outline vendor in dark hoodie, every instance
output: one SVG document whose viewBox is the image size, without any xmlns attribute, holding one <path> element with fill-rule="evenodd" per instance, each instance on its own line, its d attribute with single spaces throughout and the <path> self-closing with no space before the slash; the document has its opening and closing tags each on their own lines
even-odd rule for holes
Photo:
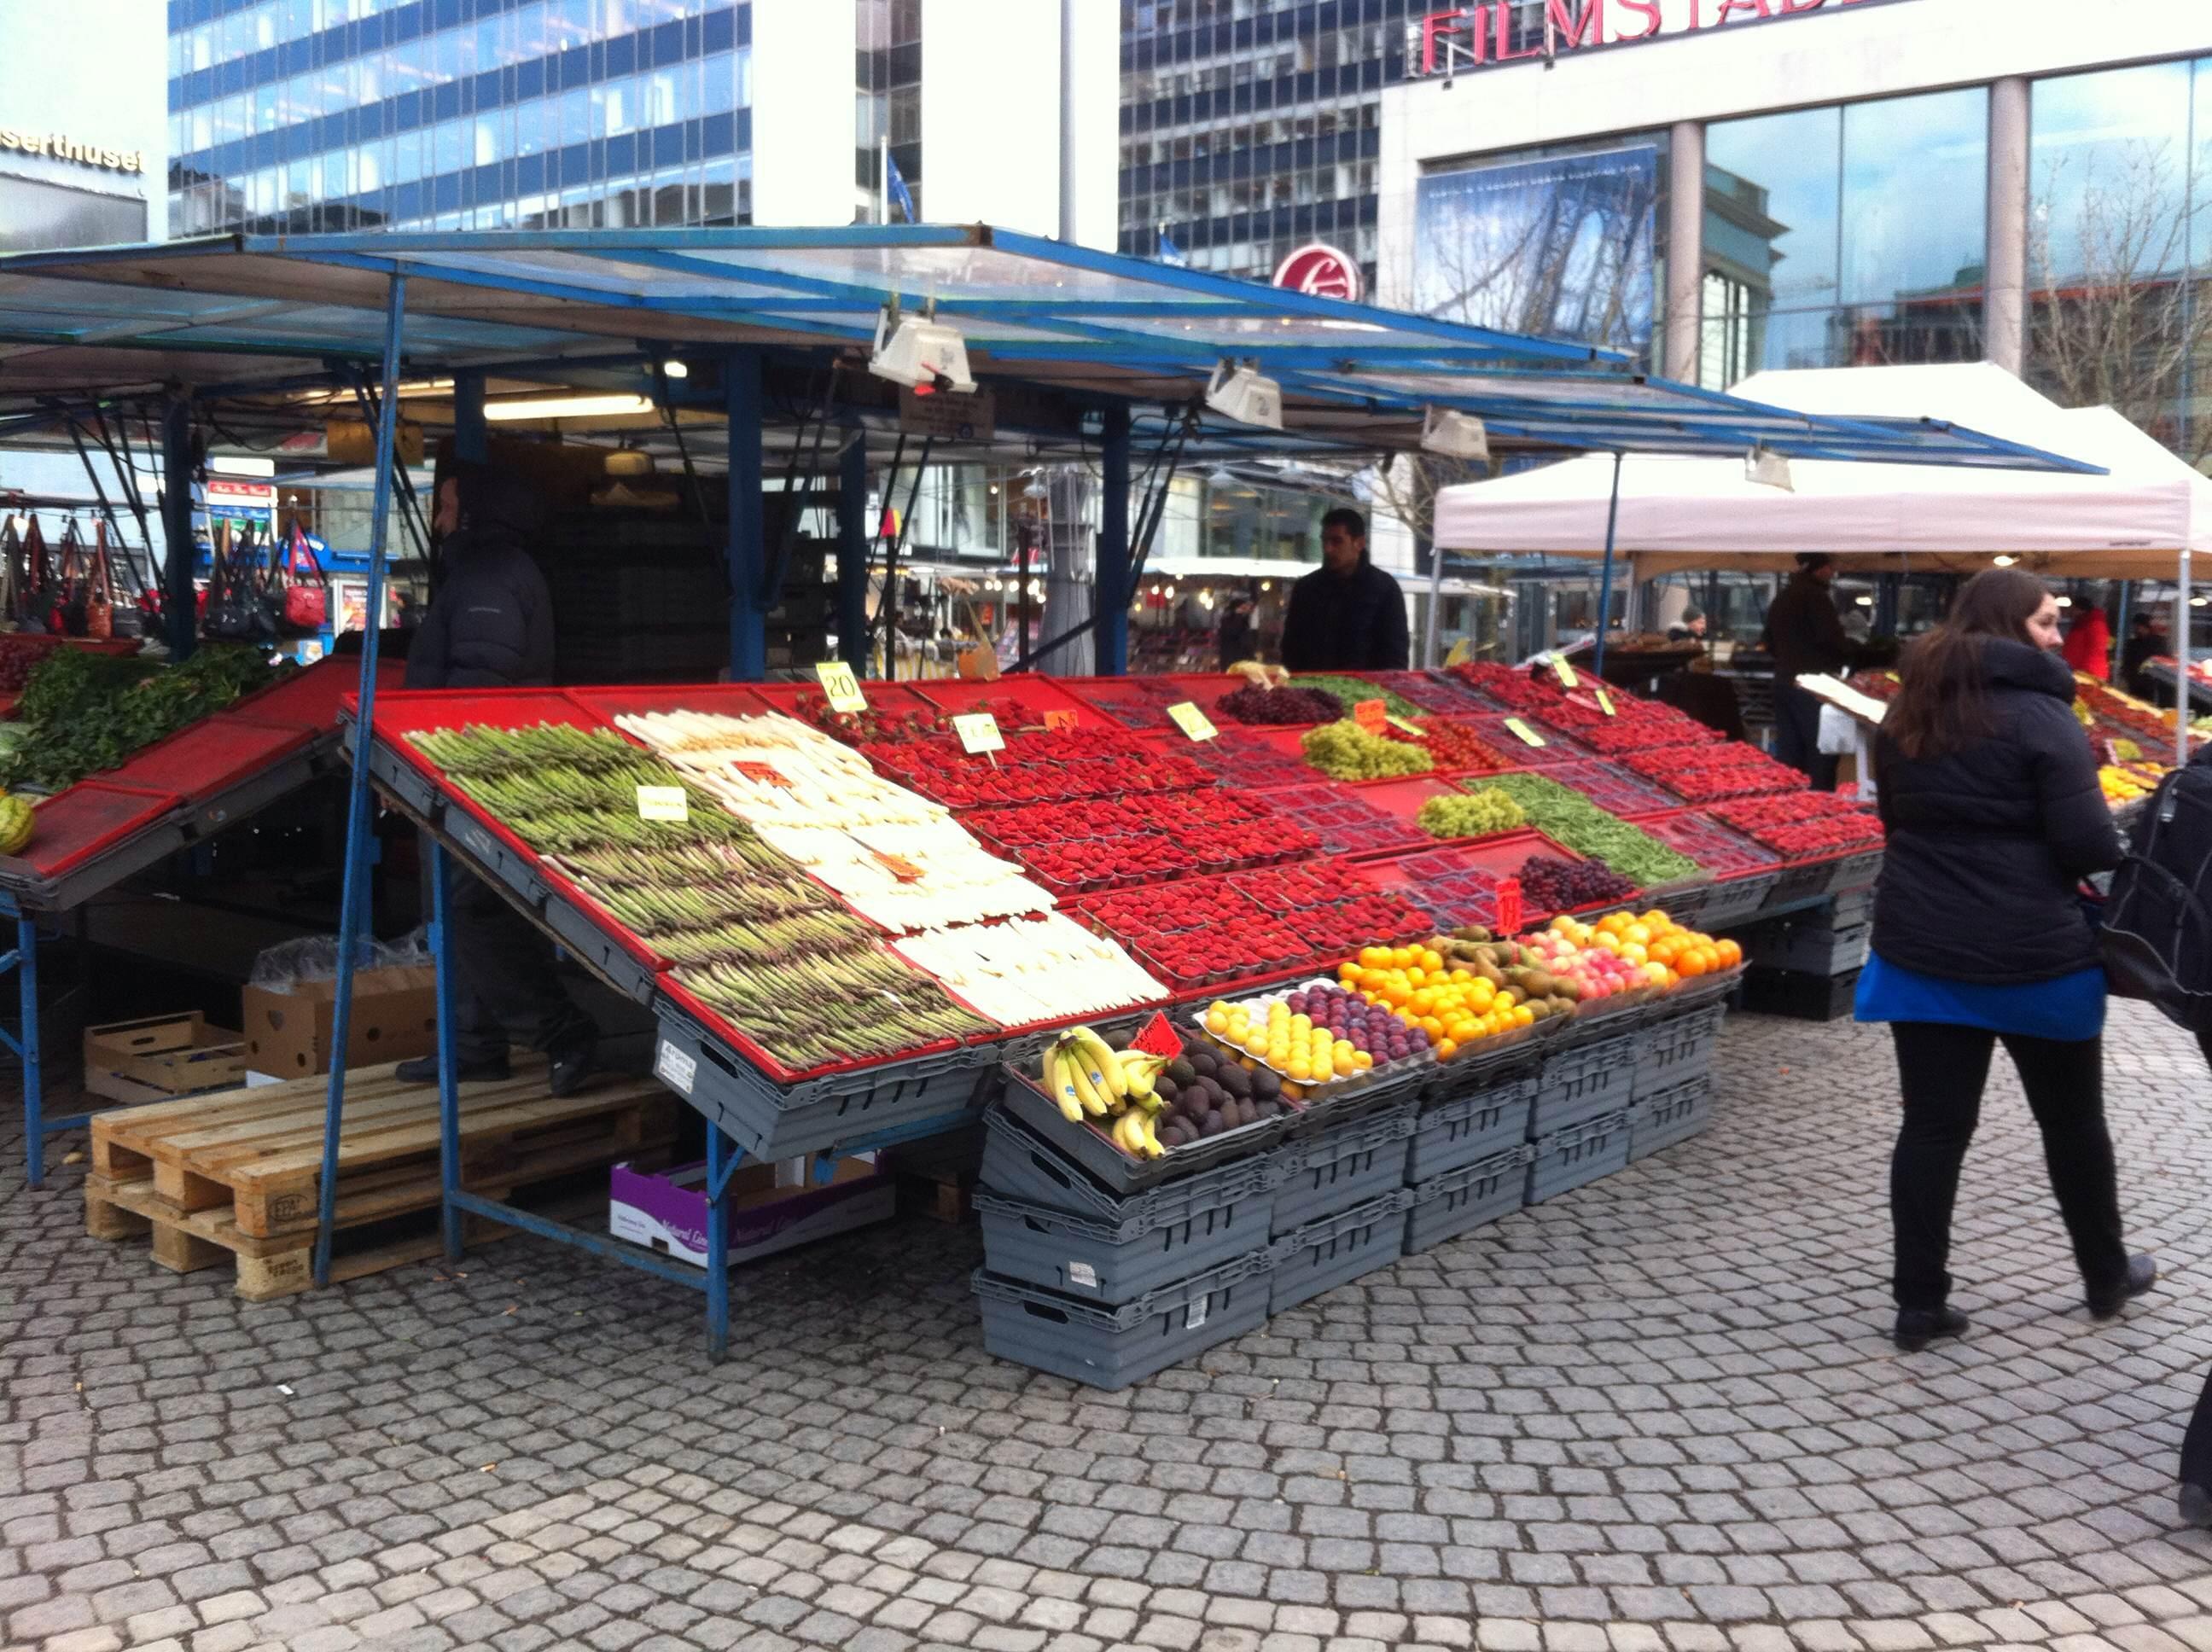
<svg viewBox="0 0 2212 1652">
<path fill-rule="evenodd" d="M 537 500 L 519 479 L 480 465 L 461 465 L 439 486 L 433 527 L 440 540 L 442 580 L 410 648 L 404 682 L 407 689 L 471 689 L 550 684 L 554 671 L 554 629 L 550 594 L 530 550 L 543 520 Z M 550 1093 L 563 1096 L 581 1089 L 596 1066 L 598 1027 L 569 996 L 556 974 L 553 943 L 494 890 L 448 862 L 446 908 L 455 976 L 455 1045 L 460 1081 L 507 1078 L 511 1035 L 549 1056 Z M 438 1061 L 433 1056 L 400 1063 L 396 1075 L 405 1082 L 435 1082 Z"/>
<path fill-rule="evenodd" d="M 1293 584 L 1281 638 L 1282 663 L 1292 671 L 1405 670 L 1409 665 L 1409 633 L 1405 600 L 1396 580 L 1370 561 L 1365 520 L 1357 511 L 1340 507 L 1322 517 L 1322 567 Z"/>
</svg>

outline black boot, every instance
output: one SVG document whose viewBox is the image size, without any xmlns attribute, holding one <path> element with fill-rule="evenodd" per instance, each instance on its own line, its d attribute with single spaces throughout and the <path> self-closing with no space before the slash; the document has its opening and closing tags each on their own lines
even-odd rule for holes
<svg viewBox="0 0 2212 1652">
<path fill-rule="evenodd" d="M 512 1075 L 507 1060 L 504 1055 L 495 1058 L 456 1058 L 456 1083 L 503 1081 Z M 394 1069 L 394 1078 L 403 1084 L 433 1086 L 439 1081 L 440 1066 L 436 1054 L 402 1061 Z"/>
<path fill-rule="evenodd" d="M 2179 1518 L 2186 1525 L 2201 1527 L 2212 1527 L 2212 1490 L 2185 1480 L 2179 1487 L 2177 1502 Z"/>
<path fill-rule="evenodd" d="M 2086 1293 L 2087 1306 L 2093 1319 L 2106 1321 L 2116 1316 L 2127 1301 L 2147 1292 L 2158 1280 L 2158 1270 L 2154 1259 L 2146 1254 L 2130 1257 L 2124 1279 L 2113 1285 Z"/>
<path fill-rule="evenodd" d="M 1905 1352 L 1920 1351 L 1938 1339 L 1962 1336 L 1971 1326 L 1966 1315 L 1948 1306 L 1931 1310 L 1899 1310 L 1893 1332 L 1895 1345 Z"/>
<path fill-rule="evenodd" d="M 550 1065 L 548 1084 L 549 1093 L 555 1097 L 567 1097 L 584 1090 L 599 1068 L 596 1039 L 574 1043 L 548 1053 Z"/>
</svg>

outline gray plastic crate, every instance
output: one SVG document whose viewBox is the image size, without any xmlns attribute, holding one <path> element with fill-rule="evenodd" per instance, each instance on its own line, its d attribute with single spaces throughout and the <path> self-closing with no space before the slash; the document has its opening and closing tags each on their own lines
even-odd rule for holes
<svg viewBox="0 0 2212 1652">
<path fill-rule="evenodd" d="M 1288 1142 L 1278 1151 L 1273 1230 L 1279 1236 L 1336 1213 L 1403 1185 L 1408 1142 L 1418 1123 L 1414 1106 L 1407 1102 L 1389 1111 L 1368 1114 L 1308 1139 Z"/>
<path fill-rule="evenodd" d="M 1273 1193 L 1255 1189 L 1242 1199 L 1188 1208 L 1166 1219 L 1156 1212 L 1118 1223 L 1097 1221 L 979 1190 L 974 1198 L 983 1235 L 985 1269 L 995 1275 L 1034 1284 L 1074 1297 L 1117 1306 L 1267 1245 Z"/>
<path fill-rule="evenodd" d="M 1405 1248 L 1407 1254 L 1417 1254 L 1522 1208 L 1528 1191 L 1527 1166 L 1534 1160 L 1535 1150 L 1526 1143 L 1518 1143 L 1445 1174 L 1409 1187 Z"/>
<path fill-rule="evenodd" d="M 1279 1314 L 1398 1259 L 1402 1254 L 1406 1232 L 1402 1214 L 1410 1201 L 1410 1191 L 1401 1187 L 1325 1219 L 1306 1224 L 1275 1241 L 1269 1291 L 1269 1313 Z"/>
<path fill-rule="evenodd" d="M 536 858 L 502 841 L 459 805 L 445 809 L 443 829 L 452 847 L 488 877 L 505 884 L 530 911 L 543 909 L 550 889 L 539 870 Z"/>
<path fill-rule="evenodd" d="M 1537 1086 L 1534 1072 L 1510 1077 L 1489 1089 L 1429 1108 L 1419 1115 L 1409 1147 L 1405 1177 L 1409 1183 L 1421 1183 L 1526 1140 Z"/>
<path fill-rule="evenodd" d="M 1198 1209 L 1273 1194 L 1277 1168 L 1271 1157 L 1245 1157 L 1127 1195 L 1103 1184 L 1052 1141 L 1004 1108 L 994 1108 L 984 1114 L 984 1146 L 979 1177 L 981 1187 L 998 1195 L 1111 1225 L 1136 1222 L 1162 1224 L 1183 1220 Z"/>
<path fill-rule="evenodd" d="M 1872 921 L 1874 911 L 1874 889 L 1868 887 L 1839 890 L 1830 902 L 1826 916 L 1829 927 L 1845 928 Z"/>
<path fill-rule="evenodd" d="M 1533 1205 L 1586 1184 L 1625 1167 L 1629 1161 L 1630 1133 L 1627 1108 L 1545 1136 L 1533 1145 L 1534 1152 L 1528 1173 L 1527 1204 Z"/>
<path fill-rule="evenodd" d="M 1631 1111 L 1629 1159 L 1632 1163 L 1702 1133 L 1711 1124 L 1713 1109 L 1711 1074 L 1702 1074 L 1639 1099 Z"/>
<path fill-rule="evenodd" d="M 1622 1108 L 1631 1097 L 1635 1073 L 1643 1048 L 1641 1026 L 1620 1035 L 1549 1056 L 1540 1072 L 1528 1126 L 1529 1139 L 1537 1139 Z"/>
<path fill-rule="evenodd" d="M 1869 888 L 1879 876 L 1886 852 L 1883 848 L 1873 848 L 1843 857 L 1834 863 L 1833 872 L 1828 886 L 1832 891 L 1842 892 Z"/>
<path fill-rule="evenodd" d="M 1112 1309 L 977 1271 L 972 1283 L 981 1307 L 984 1346 L 994 1356 L 1103 1389 L 1120 1389 L 1263 1324 L 1267 1316 L 1272 1250 L 1264 1248 L 1182 1282 L 1162 1287 L 1136 1302 Z"/>
<path fill-rule="evenodd" d="M 1261 1120 L 1167 1151 L 1158 1158 L 1139 1159 L 1115 1145 L 1106 1131 L 1089 1124 L 1073 1125 L 1061 1114 L 1059 1106 L 1021 1066 L 1004 1062 L 993 1096 L 1038 1134 L 1051 1140 L 1104 1185 L 1124 1195 L 1205 1171 L 1228 1162 L 1262 1153 L 1279 1142 L 1298 1117 L 1294 1105 L 1273 1118 Z"/>
<path fill-rule="evenodd" d="M 1779 875 L 1778 871 L 1759 871 L 1735 876 L 1715 883 L 1702 917 L 1702 927 L 1709 932 L 1744 922 L 1759 912 L 1768 902 Z"/>
<path fill-rule="evenodd" d="M 1535 1023 L 1516 1032 L 1479 1040 L 1431 1067 L 1419 1094 L 1424 1105 L 1432 1107 L 1484 1090 L 1511 1077 L 1534 1073 L 1547 1052 L 1571 1023 L 1571 1018 L 1554 1018 Z"/>
<path fill-rule="evenodd" d="M 622 945 L 609 932 L 561 896 L 549 894 L 543 913 L 545 926 L 552 932 L 562 947 L 620 993 L 642 1004 L 652 1005 L 658 989 L 653 967 Z"/>
<path fill-rule="evenodd" d="M 653 1074 L 713 1123 L 718 1124 L 742 1151 L 763 1159 L 780 1159 L 854 1144 L 881 1131 L 937 1118 L 951 1119 L 972 1109 L 981 1075 L 995 1053 L 988 1047 L 968 1047 L 908 1060 L 881 1064 L 780 1085 L 678 1011 L 660 1005 Z"/>
<path fill-rule="evenodd" d="M 1641 1097 L 1708 1072 L 1726 1011 L 1725 1003 L 1711 1002 L 1646 1024 L 1633 1077 L 1632 1096 Z"/>
</svg>

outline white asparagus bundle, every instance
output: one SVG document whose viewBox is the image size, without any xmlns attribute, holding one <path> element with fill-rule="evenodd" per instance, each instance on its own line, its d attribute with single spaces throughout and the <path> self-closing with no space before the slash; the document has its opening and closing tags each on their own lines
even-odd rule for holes
<svg viewBox="0 0 2212 1652">
<path fill-rule="evenodd" d="M 956 993 L 980 1012 L 1008 1025 L 1127 1007 L 1163 999 L 1167 992 L 1115 944 L 1055 912 L 1038 918 L 995 925 L 933 931 L 894 943 L 896 951 Z"/>
</svg>

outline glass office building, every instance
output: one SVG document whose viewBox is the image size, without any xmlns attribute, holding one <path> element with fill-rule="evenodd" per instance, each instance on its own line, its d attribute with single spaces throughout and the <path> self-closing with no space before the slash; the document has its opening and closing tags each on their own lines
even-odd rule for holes
<svg viewBox="0 0 2212 1652">
<path fill-rule="evenodd" d="M 482 229 L 739 223 L 750 221 L 750 6 L 719 0 L 169 0 L 169 229 L 176 236 L 239 228 L 312 233 L 376 228 Z"/>
</svg>

